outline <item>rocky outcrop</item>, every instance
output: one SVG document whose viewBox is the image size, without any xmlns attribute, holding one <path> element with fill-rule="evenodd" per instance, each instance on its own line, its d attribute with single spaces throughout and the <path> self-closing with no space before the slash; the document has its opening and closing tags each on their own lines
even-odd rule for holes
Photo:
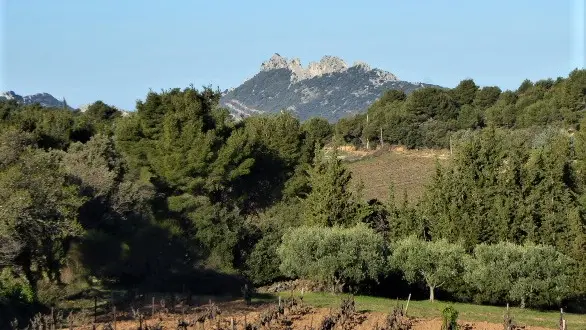
<svg viewBox="0 0 586 330">
<path fill-rule="evenodd" d="M 31 95 L 23 96 L 17 94 L 13 91 L 8 91 L 0 93 L 0 99 L 15 100 L 19 103 L 27 105 L 37 103 L 44 107 L 59 108 L 66 108 L 72 110 L 74 109 L 66 104 L 65 100 L 59 100 L 54 97 L 48 93 L 39 93 Z"/>
<path fill-rule="evenodd" d="M 304 68 L 298 58 L 294 58 L 290 60 L 276 53 L 268 60 L 262 63 L 260 71 L 268 71 L 280 69 L 285 69 L 292 72 L 290 80 L 293 82 L 298 82 L 302 80 L 318 77 L 329 74 L 345 72 L 350 67 L 341 58 L 334 56 L 326 55 L 318 62 L 310 62 L 306 69 Z M 399 79 L 391 73 L 376 69 L 374 70 L 379 71 L 381 76 L 387 81 L 395 81 Z M 360 69 L 366 72 L 372 70 L 369 65 L 360 61 L 356 61 L 352 67 Z"/>
<path fill-rule="evenodd" d="M 220 101 L 221 105 L 229 109 L 235 118 L 241 118 L 255 114 L 285 110 L 291 111 L 303 120 L 316 116 L 321 116 L 333 122 L 350 115 L 364 111 L 388 89 L 398 89 L 408 93 L 419 88 L 432 85 L 402 81 L 391 73 L 380 69 L 374 68 L 363 62 L 355 62 L 352 66 L 348 66 L 342 59 L 334 56 L 325 56 L 318 62 L 312 62 L 305 68 L 297 58 L 289 59 L 278 54 L 274 54 L 270 59 L 262 63 L 260 72 L 237 87 L 225 91 Z"/>
</svg>

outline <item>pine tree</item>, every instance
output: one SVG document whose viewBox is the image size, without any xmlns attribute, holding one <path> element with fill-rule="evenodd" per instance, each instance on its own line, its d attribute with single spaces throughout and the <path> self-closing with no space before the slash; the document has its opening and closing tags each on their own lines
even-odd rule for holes
<svg viewBox="0 0 586 330">
<path fill-rule="evenodd" d="M 313 168 L 309 171 L 311 192 L 308 195 L 305 201 L 304 218 L 306 223 L 310 225 L 328 226 L 339 225 L 352 225 L 355 221 L 355 217 L 357 204 L 355 195 L 350 186 L 351 174 L 338 157 L 338 153 L 335 147 L 333 153 L 326 159 L 322 152 L 316 151 L 316 157 Z"/>
<path fill-rule="evenodd" d="M 455 88 L 451 90 L 451 92 L 455 100 L 461 105 L 471 105 L 475 98 L 476 93 L 479 88 L 472 79 L 467 79 L 461 81 Z"/>
</svg>

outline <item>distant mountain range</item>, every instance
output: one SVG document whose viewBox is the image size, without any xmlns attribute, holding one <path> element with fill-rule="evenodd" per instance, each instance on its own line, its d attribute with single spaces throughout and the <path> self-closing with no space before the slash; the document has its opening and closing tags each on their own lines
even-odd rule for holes
<svg viewBox="0 0 586 330">
<path fill-rule="evenodd" d="M 63 108 L 74 110 L 74 108 L 68 106 L 64 100 L 59 100 L 54 97 L 50 94 L 46 93 L 39 93 L 31 95 L 23 96 L 17 94 L 13 91 L 9 91 L 5 92 L 0 92 L 0 99 L 16 100 L 19 103 L 27 105 L 37 103 L 44 107 Z"/>
<path fill-rule="evenodd" d="M 311 62 L 307 67 L 303 67 L 299 59 L 288 59 L 275 53 L 269 60 L 263 62 L 259 72 L 239 86 L 224 91 L 220 100 L 220 105 L 229 109 L 234 118 L 240 119 L 254 114 L 277 113 L 283 110 L 291 111 L 301 120 L 319 116 L 334 122 L 344 117 L 363 112 L 387 90 L 401 90 L 408 94 L 417 89 L 434 85 L 404 81 L 397 78 L 394 74 L 380 69 L 374 68 L 363 62 L 356 62 L 350 67 L 340 58 L 333 56 L 325 56 L 318 62 Z M 13 99 L 22 104 L 32 104 L 37 103 L 45 107 L 75 109 L 66 104 L 65 100 L 59 100 L 47 93 L 22 96 L 12 91 L 0 93 L 0 99 Z M 78 107 L 81 112 L 87 110 L 87 105 Z M 125 116 L 129 113 L 122 111 Z"/>
<path fill-rule="evenodd" d="M 74 108 L 68 105 L 65 100 L 59 100 L 55 98 L 55 97 L 48 93 L 39 93 L 31 95 L 23 96 L 17 94 L 13 91 L 9 91 L 5 92 L 0 92 L 0 99 L 15 100 L 21 104 L 28 105 L 38 103 L 43 107 L 52 108 L 64 108 L 72 111 L 77 110 L 84 112 L 88 109 L 91 104 L 86 104 L 82 105 L 77 108 Z M 130 115 L 128 111 L 118 109 L 122 114 L 124 116 Z"/>
<path fill-rule="evenodd" d="M 376 68 L 372 68 L 366 63 L 358 62 L 349 67 L 342 59 L 332 56 L 325 56 L 318 62 L 312 62 L 305 69 L 298 59 L 288 59 L 278 54 L 274 54 L 269 60 L 262 63 L 260 72 L 236 88 L 224 91 L 220 101 L 221 105 L 229 109 L 235 118 L 241 118 L 260 113 L 274 113 L 283 110 L 291 111 L 302 120 L 317 116 L 323 117 L 333 122 L 353 114 L 363 112 L 387 90 L 394 89 L 409 93 L 417 89 L 433 85 L 421 83 L 414 83 L 400 80 L 392 73 Z"/>
</svg>

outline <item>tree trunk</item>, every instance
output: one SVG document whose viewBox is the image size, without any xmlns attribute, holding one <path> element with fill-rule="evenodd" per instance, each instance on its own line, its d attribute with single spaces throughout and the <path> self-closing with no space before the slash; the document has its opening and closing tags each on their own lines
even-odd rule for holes
<svg viewBox="0 0 586 330">
<path fill-rule="evenodd" d="M 435 287 L 434 286 L 430 286 L 429 288 L 430 294 L 430 299 L 429 297 L 430 302 L 432 302 L 433 304 L 435 297 L 434 291 Z"/>
</svg>

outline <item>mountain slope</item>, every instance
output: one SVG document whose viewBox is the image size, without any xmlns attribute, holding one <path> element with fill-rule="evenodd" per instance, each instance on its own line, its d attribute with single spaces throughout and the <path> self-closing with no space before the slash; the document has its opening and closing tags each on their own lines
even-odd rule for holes
<svg viewBox="0 0 586 330">
<path fill-rule="evenodd" d="M 0 93 L 0 99 L 15 100 L 19 103 L 27 105 L 32 104 L 39 103 L 42 107 L 62 108 L 66 108 L 72 110 L 74 108 L 67 106 L 66 102 L 58 100 L 50 94 L 46 93 L 39 93 L 31 95 L 23 96 L 17 94 L 13 91 L 9 91 Z"/>
<path fill-rule="evenodd" d="M 311 62 L 307 68 L 302 67 L 298 59 L 289 60 L 275 53 L 270 59 L 262 64 L 260 72 L 238 87 L 225 92 L 220 100 L 221 105 L 229 109 L 235 117 L 242 118 L 256 113 L 273 112 L 278 112 L 284 109 L 294 112 L 302 121 L 315 116 L 320 116 L 332 121 L 363 111 L 387 90 L 396 89 L 409 93 L 417 89 L 432 85 L 402 81 L 391 73 L 378 69 L 373 69 L 364 63 L 356 63 L 350 67 L 341 59 L 331 56 L 325 56 L 318 62 Z"/>
</svg>

